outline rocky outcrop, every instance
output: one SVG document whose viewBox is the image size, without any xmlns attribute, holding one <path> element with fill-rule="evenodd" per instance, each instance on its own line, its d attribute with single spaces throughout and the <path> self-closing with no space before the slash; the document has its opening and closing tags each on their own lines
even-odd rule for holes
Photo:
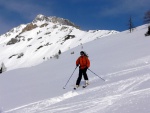
<svg viewBox="0 0 150 113">
<path fill-rule="evenodd" d="M 46 23 L 44 25 L 43 23 L 40 27 L 40 28 L 45 27 L 49 24 Z"/>
<path fill-rule="evenodd" d="M 22 33 L 26 31 L 29 31 L 37 27 L 39 27 L 35 24 L 31 23 L 27 25 L 22 31 Z"/>
<path fill-rule="evenodd" d="M 11 45 L 17 43 L 18 41 L 18 39 L 14 38 L 12 38 L 7 44 L 7 45 Z"/>
<path fill-rule="evenodd" d="M 57 23 L 63 25 L 67 25 L 72 26 L 78 29 L 79 29 L 79 26 L 78 26 L 66 19 L 61 18 L 53 16 L 49 17 L 39 14 L 40 15 L 36 15 L 38 16 L 32 21 L 34 22 L 31 22 L 36 24 L 38 21 L 43 21 L 47 23 L 48 22 Z"/>
</svg>

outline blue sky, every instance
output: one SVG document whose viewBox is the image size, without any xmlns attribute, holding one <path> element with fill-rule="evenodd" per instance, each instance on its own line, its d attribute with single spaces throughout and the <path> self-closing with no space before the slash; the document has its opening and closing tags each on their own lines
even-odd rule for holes
<svg viewBox="0 0 150 113">
<path fill-rule="evenodd" d="M 128 25 L 127 27 L 128 21 L 130 16 L 132 16 L 134 26 L 138 26 L 143 24 L 143 20 L 144 14 L 146 11 L 150 10 L 150 0 L 0 0 L 0 34 L 1 34 L 5 33 L 11 29 L 20 25 L 21 24 L 31 23 L 38 14 L 42 14 L 46 16 L 55 16 L 67 19 L 79 26 L 83 30 L 97 30 L 95 29 L 104 30 L 115 30 L 122 31 L 128 29 Z"/>
</svg>

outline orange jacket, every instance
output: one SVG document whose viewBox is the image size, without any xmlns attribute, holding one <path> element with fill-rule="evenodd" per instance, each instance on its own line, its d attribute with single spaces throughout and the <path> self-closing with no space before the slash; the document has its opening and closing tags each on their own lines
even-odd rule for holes
<svg viewBox="0 0 150 113">
<path fill-rule="evenodd" d="M 76 64 L 76 65 L 80 65 L 80 69 L 83 69 L 87 67 L 88 69 L 90 66 L 90 62 L 88 58 L 89 57 L 83 56 L 81 56 L 77 59 Z"/>
</svg>

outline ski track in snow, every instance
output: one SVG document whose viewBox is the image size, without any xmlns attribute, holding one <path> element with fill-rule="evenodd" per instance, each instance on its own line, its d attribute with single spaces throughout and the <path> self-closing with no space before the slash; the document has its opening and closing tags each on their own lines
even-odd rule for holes
<svg viewBox="0 0 150 113">
<path fill-rule="evenodd" d="M 21 111 L 21 113 L 28 113 L 35 112 L 38 110 L 41 110 L 44 106 L 44 108 L 52 105 L 53 104 L 60 102 L 66 99 L 69 99 L 70 98 L 78 95 L 78 93 L 70 91 L 71 92 L 68 92 L 64 94 L 62 95 L 64 96 L 60 96 L 56 97 L 50 99 L 37 102 L 33 103 L 23 106 L 16 108 L 5 112 L 7 113 L 11 112 L 16 111 L 20 109 L 22 109 L 23 109 L 23 110 L 21 110 Z M 20 111 L 19 111 L 16 113 L 20 113 L 20 112 Z M 23 108 L 26 108 L 24 109 Z"/>
<path fill-rule="evenodd" d="M 122 99 L 124 99 L 136 96 L 141 96 L 142 98 L 142 95 L 150 94 L 150 88 L 140 90 L 136 89 L 143 83 L 149 80 L 150 80 L 150 74 L 146 74 L 138 76 L 135 76 L 128 79 L 122 80 L 116 81 L 118 82 L 113 82 L 111 83 L 111 77 L 119 76 L 128 75 L 132 73 L 140 71 L 143 69 L 149 69 L 150 67 L 150 65 L 143 65 L 145 66 L 141 66 L 134 68 L 128 69 L 112 73 L 107 74 L 105 77 L 106 77 L 110 78 L 110 79 L 107 84 L 96 86 L 94 87 L 90 86 L 87 88 L 83 90 L 71 91 L 67 92 L 61 96 L 56 97 L 41 101 L 33 103 L 30 104 L 6 111 L 3 113 L 78 113 L 76 112 L 85 113 L 97 113 L 102 112 L 100 113 L 105 113 L 105 110 L 108 110 L 112 108 L 112 106 L 113 106 Z M 84 94 L 88 94 L 90 98 L 86 97 L 86 99 L 78 100 L 78 98 L 82 98 L 80 96 L 81 94 L 84 98 Z M 77 101 L 73 100 L 74 101 L 69 101 L 67 100 L 71 100 L 73 97 L 77 98 Z M 68 102 L 64 104 L 60 104 L 64 102 L 63 101 L 68 101 Z M 96 81 L 95 79 L 92 81 Z"/>
<path fill-rule="evenodd" d="M 114 76 L 112 77 L 117 76 L 121 76 L 125 74 L 131 73 L 142 70 L 146 68 L 150 68 L 150 64 L 142 66 L 141 66 L 134 68 L 132 68 L 120 71 L 112 73 L 107 74 L 106 76 Z"/>
</svg>

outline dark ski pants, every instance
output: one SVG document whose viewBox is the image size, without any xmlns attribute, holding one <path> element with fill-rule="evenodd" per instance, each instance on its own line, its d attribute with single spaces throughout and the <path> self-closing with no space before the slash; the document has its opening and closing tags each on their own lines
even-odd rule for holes
<svg viewBox="0 0 150 113">
<path fill-rule="evenodd" d="M 84 79 L 87 80 L 88 80 L 88 77 L 86 72 L 87 70 L 87 68 L 83 69 L 79 69 L 79 75 L 76 82 L 76 85 L 79 85 L 81 81 L 82 77 L 83 74 Z"/>
</svg>

